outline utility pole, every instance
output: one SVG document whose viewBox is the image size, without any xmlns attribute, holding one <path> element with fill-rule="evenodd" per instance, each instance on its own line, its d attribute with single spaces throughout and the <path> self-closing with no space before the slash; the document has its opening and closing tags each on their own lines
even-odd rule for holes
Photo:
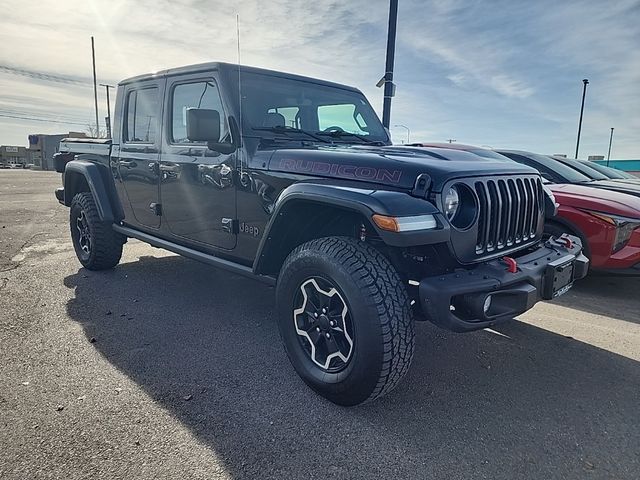
<svg viewBox="0 0 640 480">
<path fill-rule="evenodd" d="M 95 109 L 96 131 L 96 137 L 98 138 L 100 137 L 99 122 L 98 108 L 97 89 L 96 69 L 95 56 L 94 38 L 95 37 L 91 36 L 92 61 L 93 67 L 93 75 L 94 95 Z"/>
<path fill-rule="evenodd" d="M 612 144 L 612 140 L 614 131 L 614 127 L 611 127 L 609 144 L 607 158 L 607 166 L 609 166 L 610 156 L 611 148 Z"/>
<path fill-rule="evenodd" d="M 451 138 L 447 140 L 449 144 L 456 142 L 456 139 L 451 139 Z"/>
<path fill-rule="evenodd" d="M 377 84 L 378 87 L 384 86 L 383 117 L 382 121 L 385 128 L 389 128 L 390 123 L 391 105 L 392 97 L 395 96 L 395 86 L 393 82 L 393 75 L 395 51 L 396 31 L 397 22 L 398 0 L 390 0 L 388 32 L 385 73 L 381 80 Z"/>
<path fill-rule="evenodd" d="M 110 100 L 109 89 L 111 88 L 115 88 L 114 86 L 106 84 L 100 84 L 100 86 L 104 86 L 106 90 L 107 113 L 106 121 L 107 137 L 111 138 L 112 134 L 111 129 L 111 123 L 110 104 Z"/>
<path fill-rule="evenodd" d="M 407 133 L 407 144 L 410 143 L 410 130 L 407 126 L 400 124 L 396 124 L 398 125 L 394 125 L 394 127 L 400 127 L 406 129 Z"/>
<path fill-rule="evenodd" d="M 581 129 L 583 117 L 584 106 L 587 86 L 589 83 L 589 79 L 583 79 L 583 90 L 581 107 L 580 114 L 578 131 L 577 138 L 576 149 L 574 158 L 577 159 L 578 157 L 580 139 L 581 133 Z"/>
</svg>

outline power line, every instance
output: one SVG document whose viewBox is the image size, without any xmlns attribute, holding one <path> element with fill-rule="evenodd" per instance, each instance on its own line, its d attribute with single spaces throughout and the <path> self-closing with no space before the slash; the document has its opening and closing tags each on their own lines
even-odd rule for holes
<svg viewBox="0 0 640 480">
<path fill-rule="evenodd" d="M 92 122 L 77 122 L 56 120 L 39 118 L 30 117 L 14 115 L 9 115 L 0 113 L 0 117 L 16 119 L 24 120 L 41 122 L 50 123 L 54 123 L 70 125 L 80 125 L 85 127 L 89 126 Z"/>
<path fill-rule="evenodd" d="M 8 115 L 14 115 L 21 116 L 34 117 L 45 120 L 49 119 L 54 120 L 66 120 L 76 122 L 86 121 L 82 116 L 65 114 L 61 113 L 52 113 L 26 109 L 22 110 L 8 108 L 4 108 L 0 106 L 0 113 Z"/>
<path fill-rule="evenodd" d="M 92 84 L 87 80 L 42 72 L 33 71 L 29 70 L 12 67 L 5 65 L 0 65 L 0 72 L 5 73 L 32 78 L 34 79 L 48 81 L 57 83 L 72 84 L 87 86 Z"/>
</svg>

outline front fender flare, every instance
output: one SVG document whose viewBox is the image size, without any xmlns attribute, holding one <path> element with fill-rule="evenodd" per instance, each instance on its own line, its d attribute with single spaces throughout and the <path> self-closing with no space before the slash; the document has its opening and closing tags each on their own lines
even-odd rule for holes
<svg viewBox="0 0 640 480">
<path fill-rule="evenodd" d="M 254 271 L 259 272 L 261 267 L 261 259 L 268 255 L 271 247 L 271 241 L 278 229 L 280 222 L 287 222 L 287 210 L 305 202 L 310 202 L 339 208 L 358 213 L 367 219 L 378 235 L 389 246 L 404 247 L 448 242 L 449 236 L 449 226 L 440 212 L 433 204 L 422 198 L 414 197 L 405 192 L 386 190 L 379 190 L 357 187 L 318 183 L 308 183 L 300 182 L 287 187 L 279 196 L 275 204 L 273 213 L 262 237 L 254 264 Z M 436 229 L 400 233 L 385 231 L 378 228 L 370 219 L 373 214 L 402 217 L 432 214 L 439 225 Z"/>
</svg>

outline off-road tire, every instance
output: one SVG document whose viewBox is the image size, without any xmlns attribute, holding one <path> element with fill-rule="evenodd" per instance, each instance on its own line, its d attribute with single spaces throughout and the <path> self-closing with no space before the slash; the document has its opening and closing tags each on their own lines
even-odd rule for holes
<svg viewBox="0 0 640 480">
<path fill-rule="evenodd" d="M 414 324 L 407 292 L 396 270 L 383 254 L 368 244 L 346 237 L 329 237 L 310 241 L 294 249 L 284 262 L 278 281 L 276 293 L 279 330 L 289 358 L 300 377 L 315 391 L 336 404 L 351 406 L 371 401 L 391 391 L 408 371 L 414 351 Z M 313 362 L 298 336 L 294 311 L 300 305 L 294 305 L 297 292 L 309 278 L 325 279 L 333 285 L 347 304 L 353 328 L 353 352 L 344 370 L 334 373 L 325 371 Z"/>
<path fill-rule="evenodd" d="M 103 270 L 112 268 L 120 262 L 125 237 L 113 230 L 111 224 L 101 221 L 98 212 L 93 196 L 90 192 L 80 192 L 73 197 L 70 210 L 70 229 L 72 241 L 77 257 L 83 266 L 90 270 Z M 80 234 L 78 228 L 78 219 L 84 214 L 84 217 L 90 237 L 90 247 L 88 252 L 83 250 L 80 240 Z"/>
</svg>

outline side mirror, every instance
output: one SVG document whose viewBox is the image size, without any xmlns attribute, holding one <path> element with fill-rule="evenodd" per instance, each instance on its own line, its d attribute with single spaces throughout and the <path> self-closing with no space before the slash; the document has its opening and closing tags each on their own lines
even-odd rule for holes
<svg viewBox="0 0 640 480">
<path fill-rule="evenodd" d="M 189 108 L 186 113 L 186 123 L 187 137 L 190 141 L 199 142 L 218 142 L 220 135 L 220 115 L 217 110 Z"/>
<path fill-rule="evenodd" d="M 188 108 L 186 114 L 186 123 L 187 137 L 190 141 L 197 142 L 207 142 L 207 145 L 210 150 L 226 154 L 232 153 L 236 149 L 235 145 L 228 143 L 220 143 L 220 137 L 221 123 L 220 114 L 217 110 L 209 109 Z"/>
</svg>

